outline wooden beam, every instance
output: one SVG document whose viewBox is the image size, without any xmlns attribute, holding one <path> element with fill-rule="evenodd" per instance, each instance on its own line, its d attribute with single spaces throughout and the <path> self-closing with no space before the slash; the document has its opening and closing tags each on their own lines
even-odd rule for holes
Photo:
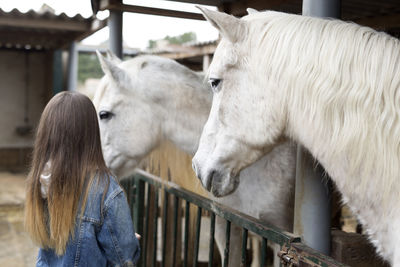
<svg viewBox="0 0 400 267">
<path fill-rule="evenodd" d="M 95 1 L 99 1 L 99 10 L 107 10 L 109 5 L 114 4 L 121 4 L 121 2 L 117 0 L 97 0 Z"/>
<path fill-rule="evenodd" d="M 203 70 L 202 66 L 203 66 L 201 62 L 194 62 L 188 61 L 184 59 L 180 59 L 182 60 L 177 60 L 179 63 L 189 68 L 194 71 L 201 71 Z"/>
<path fill-rule="evenodd" d="M 107 26 L 107 19 L 102 20 L 94 19 L 91 24 L 90 27 L 90 29 L 86 31 L 79 35 L 77 39 L 74 41 L 80 41 L 84 39 L 89 36 L 98 31 L 106 26 Z"/>
<path fill-rule="evenodd" d="M 180 11 L 172 10 L 157 8 L 141 6 L 134 5 L 118 4 L 112 4 L 112 3 L 107 6 L 103 6 L 102 9 L 103 10 L 107 9 L 112 10 L 127 12 L 137 13 L 153 15 L 172 17 L 179 18 L 199 20 L 205 20 L 202 14 L 198 13 Z"/>
<path fill-rule="evenodd" d="M 262 10 L 271 9 L 276 7 L 288 0 L 241 0 L 228 3 L 230 2 L 225 2 L 221 5 L 218 6 L 220 10 L 236 16 L 242 16 L 247 14 L 247 13 L 246 9 L 250 7 L 251 8 L 253 8 L 257 10 Z"/>
<path fill-rule="evenodd" d="M 166 1 L 174 2 L 187 3 L 203 5 L 217 6 L 220 5 L 224 2 L 229 2 L 238 1 L 236 0 L 163 0 Z M 103 10 L 107 9 L 108 6 L 113 4 L 117 4 L 121 1 L 117 0 L 95 0 L 99 2 L 98 3 L 99 10 Z"/>
<path fill-rule="evenodd" d="M 222 4 L 223 1 L 221 0 L 164 0 L 167 1 L 171 1 L 175 2 L 188 3 L 202 5 L 218 6 L 218 5 Z"/>
<path fill-rule="evenodd" d="M 192 58 L 194 57 L 212 54 L 215 52 L 216 46 L 215 44 L 210 44 L 212 45 L 208 45 L 199 47 L 191 47 L 185 51 L 170 52 L 166 52 L 156 53 L 156 55 L 165 57 L 177 60 L 178 59 Z"/>
<path fill-rule="evenodd" d="M 37 18 L 31 19 L 33 18 L 20 17 L 16 18 L 6 17 L 0 17 L 0 27 L 28 28 L 35 29 L 55 30 L 78 31 L 85 31 L 89 30 L 91 26 L 90 22 L 86 21 L 78 21 L 70 20 L 66 21 L 56 20 L 51 20 L 44 18 Z"/>
<path fill-rule="evenodd" d="M 372 17 L 366 17 L 358 19 L 353 20 L 355 23 L 366 26 L 374 28 L 374 29 L 383 30 L 391 28 L 400 27 L 400 13 L 394 13 L 396 14 L 391 14 Z"/>
</svg>

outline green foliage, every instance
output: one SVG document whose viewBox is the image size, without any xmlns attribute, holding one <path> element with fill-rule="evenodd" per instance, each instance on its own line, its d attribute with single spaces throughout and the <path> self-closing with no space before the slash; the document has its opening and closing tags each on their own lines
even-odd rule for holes
<svg viewBox="0 0 400 267">
<path fill-rule="evenodd" d="M 156 47 L 156 41 L 152 40 L 149 40 L 148 43 L 148 48 L 151 48 L 149 49 L 154 48 Z"/>
<path fill-rule="evenodd" d="M 78 82 L 79 82 L 83 83 L 86 79 L 91 78 L 100 78 L 104 75 L 97 57 L 95 54 L 80 53 L 78 57 Z"/>
<path fill-rule="evenodd" d="M 192 32 L 188 32 L 177 36 L 173 36 L 171 37 L 167 35 L 167 36 L 163 38 L 163 40 L 167 40 L 169 44 L 181 44 L 186 43 L 192 41 L 196 41 L 197 39 L 196 33 Z M 155 48 L 157 44 L 158 43 L 154 40 L 149 40 L 148 47 L 149 48 Z"/>
</svg>

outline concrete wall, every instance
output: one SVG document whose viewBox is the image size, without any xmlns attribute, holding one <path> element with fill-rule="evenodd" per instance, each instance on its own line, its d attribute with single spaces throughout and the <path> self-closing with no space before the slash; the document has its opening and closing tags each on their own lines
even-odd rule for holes
<svg viewBox="0 0 400 267">
<path fill-rule="evenodd" d="M 0 168 L 18 164 L 25 164 L 27 156 L 21 155 L 21 151 L 27 151 L 23 153 L 29 153 L 33 143 L 33 132 L 36 127 L 42 111 L 51 94 L 52 70 L 52 54 L 48 52 L 29 52 L 14 50 L 0 50 L 0 145 Z M 21 131 L 30 129 L 32 130 L 25 133 L 18 133 L 18 129 Z M 24 122 L 27 117 L 28 123 Z M 14 156 L 20 159 L 13 159 Z"/>
</svg>

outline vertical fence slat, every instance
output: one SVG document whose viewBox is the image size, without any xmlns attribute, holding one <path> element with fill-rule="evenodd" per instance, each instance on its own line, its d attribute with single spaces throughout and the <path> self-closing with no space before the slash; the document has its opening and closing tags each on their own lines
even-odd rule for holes
<svg viewBox="0 0 400 267">
<path fill-rule="evenodd" d="M 185 223 L 184 242 L 184 259 L 183 266 L 186 267 L 187 267 L 188 255 L 188 246 L 189 232 L 189 228 L 190 210 L 190 203 L 187 199 L 186 201 L 185 212 Z"/>
<path fill-rule="evenodd" d="M 133 188 L 133 194 L 131 194 L 131 198 L 134 199 L 133 217 L 134 221 L 134 225 L 137 233 L 141 235 L 143 234 L 143 217 L 144 205 L 145 185 L 144 181 L 143 181 L 139 179 L 134 180 L 135 184 Z"/>
<path fill-rule="evenodd" d="M 153 253 L 153 257 L 152 266 L 155 267 L 156 267 L 157 253 L 157 243 L 158 225 L 158 198 L 159 194 L 158 192 L 158 188 L 155 187 L 155 191 L 154 208 L 154 219 L 153 223 L 154 227 L 153 240 L 154 247 L 152 248 L 154 249 Z"/>
<path fill-rule="evenodd" d="M 242 228 L 242 253 L 241 262 L 241 266 L 246 266 L 246 258 L 247 248 L 247 244 L 248 230 L 244 228 Z"/>
<path fill-rule="evenodd" d="M 260 257 L 261 257 L 260 262 L 260 267 L 265 267 L 267 262 L 267 240 L 266 238 L 262 238 L 261 254 Z M 278 255 L 274 255 L 275 258 Z"/>
<path fill-rule="evenodd" d="M 226 225 L 226 231 L 225 235 L 226 241 L 224 253 L 224 267 L 227 267 L 228 265 L 229 258 L 230 242 L 230 234 L 231 222 L 227 220 Z"/>
<path fill-rule="evenodd" d="M 172 267 L 175 267 L 176 254 L 177 242 L 177 236 L 178 214 L 178 210 L 179 198 L 176 196 L 174 196 L 174 207 L 173 214 L 174 212 L 173 221 L 173 242 L 172 263 Z"/>
<path fill-rule="evenodd" d="M 168 193 L 164 188 L 163 212 L 162 216 L 163 216 L 162 220 L 163 220 L 162 239 L 163 244 L 162 245 L 162 260 L 161 267 L 165 267 L 166 255 L 166 246 L 167 232 L 167 228 L 168 210 L 168 201 L 169 195 Z"/>
<path fill-rule="evenodd" d="M 136 188 L 136 180 L 129 179 L 129 185 L 127 195 L 127 199 L 129 204 L 135 206 L 135 202 Z M 131 209 L 131 217 L 136 221 L 134 218 L 135 208 L 133 209 Z"/>
<path fill-rule="evenodd" d="M 202 209 L 201 207 L 198 207 L 197 213 L 196 230 L 195 243 L 194 254 L 193 267 L 196 267 L 198 262 L 199 247 L 200 239 L 201 218 Z"/>
<path fill-rule="evenodd" d="M 214 247 L 214 243 L 215 225 L 215 213 L 212 212 L 211 214 L 210 221 L 210 232 L 209 249 L 209 261 L 208 266 L 211 267 L 213 266 L 213 261 Z"/>
<path fill-rule="evenodd" d="M 148 236 L 149 220 L 150 200 L 151 198 L 150 193 L 150 184 L 148 183 L 146 183 L 146 189 L 147 195 L 145 212 L 144 219 L 144 234 L 142 238 L 143 239 L 142 252 L 142 257 L 141 255 L 142 261 L 142 267 L 145 267 L 146 265 L 147 256 Z"/>
</svg>

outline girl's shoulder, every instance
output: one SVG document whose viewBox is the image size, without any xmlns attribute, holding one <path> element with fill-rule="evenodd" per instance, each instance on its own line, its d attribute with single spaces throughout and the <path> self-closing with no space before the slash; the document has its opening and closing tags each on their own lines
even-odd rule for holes
<svg viewBox="0 0 400 267">
<path fill-rule="evenodd" d="M 89 219 L 89 220 L 100 224 L 102 220 L 103 214 L 114 198 L 120 194 L 123 194 L 123 190 L 115 177 L 109 174 L 97 174 L 94 178 L 92 182 L 88 193 L 84 215 L 84 219 Z"/>
<path fill-rule="evenodd" d="M 104 199 L 111 197 L 117 191 L 122 191 L 122 189 L 117 179 L 117 178 L 110 174 L 104 173 L 100 174 L 96 174 L 91 185 L 90 192 L 91 195 L 105 194 L 105 198 Z"/>
<path fill-rule="evenodd" d="M 109 203 L 110 202 L 117 196 L 120 194 L 124 194 L 122 193 L 124 192 L 116 177 L 109 175 L 108 178 L 109 180 L 107 191 L 104 198 L 104 204 L 105 208 L 107 208 Z"/>
</svg>

